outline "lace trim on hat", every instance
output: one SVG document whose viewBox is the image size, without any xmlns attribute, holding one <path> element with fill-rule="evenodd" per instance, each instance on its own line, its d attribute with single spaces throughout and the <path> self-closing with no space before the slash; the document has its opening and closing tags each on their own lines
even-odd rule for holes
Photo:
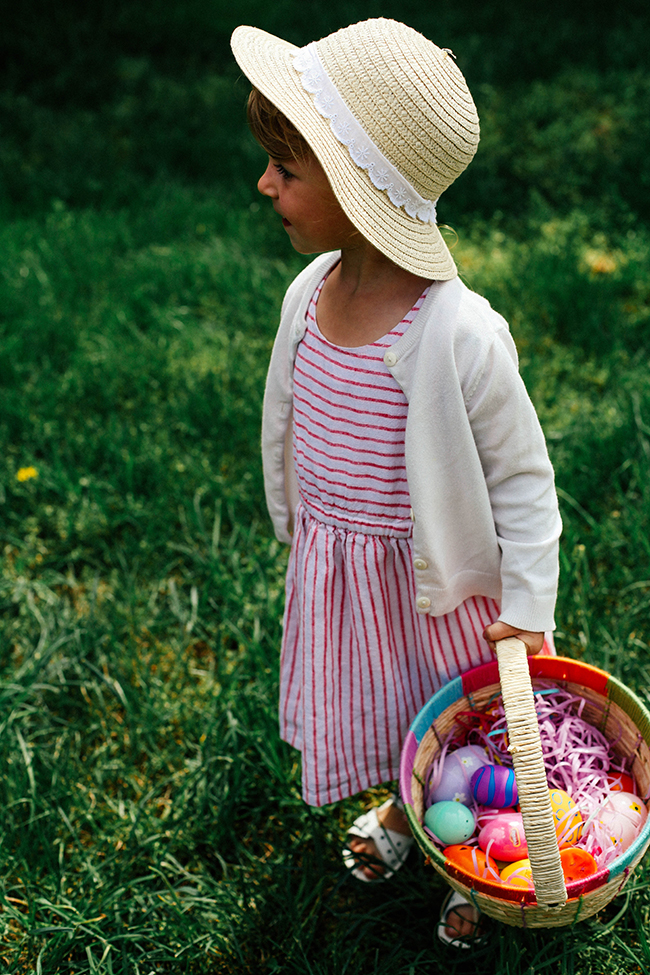
<svg viewBox="0 0 650 975">
<path fill-rule="evenodd" d="M 329 120 L 332 131 L 339 142 L 346 146 L 352 159 L 357 166 L 367 171 L 371 181 L 376 188 L 386 192 L 390 200 L 396 207 L 404 209 L 408 215 L 425 223 L 436 224 L 436 202 L 423 198 L 387 159 L 350 111 L 323 67 L 314 41 L 298 52 L 293 61 L 293 66 L 300 74 L 301 82 L 305 90 L 314 96 L 314 104 L 319 113 Z"/>
</svg>

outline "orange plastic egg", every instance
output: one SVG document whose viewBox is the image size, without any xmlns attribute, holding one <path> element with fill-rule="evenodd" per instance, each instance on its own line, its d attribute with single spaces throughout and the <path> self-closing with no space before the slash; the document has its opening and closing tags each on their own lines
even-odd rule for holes
<svg viewBox="0 0 650 975">
<path fill-rule="evenodd" d="M 593 856 L 584 849 L 577 847 L 566 847 L 560 851 L 560 856 L 562 868 L 566 884 L 576 881 L 581 880 L 597 872 L 597 864 Z"/>
<path fill-rule="evenodd" d="M 444 855 L 456 866 L 468 873 L 483 879 L 495 879 L 498 874 L 497 864 L 493 858 L 487 856 L 480 848 L 463 844 L 455 844 L 444 848 Z"/>
</svg>

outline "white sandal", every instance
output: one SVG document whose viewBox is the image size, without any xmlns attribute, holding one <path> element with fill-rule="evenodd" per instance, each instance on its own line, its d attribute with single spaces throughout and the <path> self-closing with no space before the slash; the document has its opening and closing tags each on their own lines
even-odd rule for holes
<svg viewBox="0 0 650 975">
<path fill-rule="evenodd" d="M 470 901 L 457 891 L 452 890 L 445 899 L 441 908 L 440 919 L 437 926 L 437 934 L 440 941 L 456 948 L 467 949 L 480 943 L 485 938 L 476 933 L 479 928 L 481 913 Z M 447 934 L 445 930 L 450 915 L 459 908 L 468 905 L 476 910 L 479 916 L 474 923 L 475 934 L 463 937 L 454 937 Z"/>
<path fill-rule="evenodd" d="M 357 818 L 348 830 L 348 835 L 374 841 L 379 856 L 355 854 L 348 848 L 344 849 L 343 862 L 357 880 L 373 883 L 389 879 L 404 863 L 414 841 L 413 837 L 387 828 L 379 823 L 377 808 L 372 808 Z M 373 864 L 378 865 L 380 859 L 385 866 L 386 870 L 372 878 L 363 873 L 363 866 L 373 867 Z M 398 804 L 392 797 L 378 808 L 382 810 L 393 804 Z"/>
</svg>

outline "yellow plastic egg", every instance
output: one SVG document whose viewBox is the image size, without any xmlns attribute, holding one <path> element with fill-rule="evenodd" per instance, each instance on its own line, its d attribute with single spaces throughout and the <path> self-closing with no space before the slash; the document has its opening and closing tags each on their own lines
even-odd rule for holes
<svg viewBox="0 0 650 975">
<path fill-rule="evenodd" d="M 583 822 L 581 814 L 575 802 L 564 790 L 552 788 L 549 792 L 558 843 L 561 846 L 573 844 L 581 837 Z"/>
<path fill-rule="evenodd" d="M 500 875 L 502 882 L 511 886 L 529 889 L 534 889 L 532 877 L 532 870 L 529 859 L 522 859 L 509 864 L 501 870 Z"/>
</svg>

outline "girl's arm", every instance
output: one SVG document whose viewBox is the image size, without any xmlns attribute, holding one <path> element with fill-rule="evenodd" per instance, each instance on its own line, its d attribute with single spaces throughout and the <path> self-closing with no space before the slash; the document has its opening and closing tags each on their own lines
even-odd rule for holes
<svg viewBox="0 0 650 975">
<path fill-rule="evenodd" d="M 483 470 L 501 554 L 502 595 L 500 629 L 488 632 L 488 642 L 516 635 L 527 645 L 531 653 L 541 650 L 544 634 L 530 628 L 548 622 L 544 629 L 552 629 L 548 613 L 538 611 L 555 603 L 558 573 L 558 542 L 561 529 L 553 472 L 539 420 L 509 350 L 510 335 L 503 332 L 495 336 L 483 365 L 482 372 L 468 407 L 468 415 Z"/>
</svg>

